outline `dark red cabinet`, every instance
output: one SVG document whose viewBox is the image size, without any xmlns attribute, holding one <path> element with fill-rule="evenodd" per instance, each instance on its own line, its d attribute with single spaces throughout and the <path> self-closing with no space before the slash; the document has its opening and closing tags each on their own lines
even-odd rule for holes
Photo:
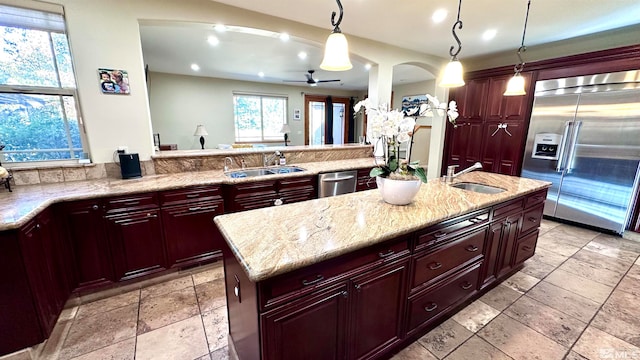
<svg viewBox="0 0 640 360">
<path fill-rule="evenodd" d="M 233 212 L 237 211 L 241 211 L 280 205 L 313 199 L 317 198 L 317 176 L 306 176 L 277 180 L 253 182 L 243 183 L 227 186 L 226 208 Z"/>
<path fill-rule="evenodd" d="M 504 76 L 498 76 L 489 78 L 489 86 L 487 96 L 484 119 L 487 121 L 524 121 L 526 112 L 527 102 L 530 97 L 526 95 L 520 96 L 503 96 L 508 82 L 514 75 L 506 75 Z M 526 86 L 530 86 L 532 78 L 531 73 L 522 73 Z"/>
<path fill-rule="evenodd" d="M 476 120 L 471 121 L 458 121 L 455 127 L 451 123 L 447 123 L 446 130 L 448 144 L 446 145 L 449 149 L 443 158 L 444 164 L 443 171 L 446 171 L 446 167 L 452 165 L 459 165 L 458 171 L 472 165 L 481 160 L 482 153 L 483 123 Z"/>
<path fill-rule="evenodd" d="M 376 179 L 369 176 L 371 168 L 366 168 L 362 169 L 357 169 L 357 176 L 356 191 L 362 191 L 372 189 L 376 189 L 377 187 Z"/>
<path fill-rule="evenodd" d="M 504 122 L 486 122 L 483 126 L 483 135 L 481 138 L 485 140 L 482 150 L 482 154 L 480 158 L 484 171 L 504 174 L 514 176 L 518 174 L 524 138 L 524 126 L 523 122 L 513 121 L 506 121 Z"/>
<path fill-rule="evenodd" d="M 485 79 L 474 79 L 467 81 L 465 86 L 453 89 L 450 94 L 450 99 L 456 101 L 459 112 L 459 118 L 460 122 L 472 120 L 481 121 L 485 104 L 485 99 L 487 92 L 489 83 L 489 79 L 483 78 Z"/>
</svg>

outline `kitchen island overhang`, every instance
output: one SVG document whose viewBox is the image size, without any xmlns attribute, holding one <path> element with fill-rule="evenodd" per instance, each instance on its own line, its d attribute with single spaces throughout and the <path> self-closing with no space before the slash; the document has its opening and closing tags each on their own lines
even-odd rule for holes
<svg viewBox="0 0 640 360">
<path fill-rule="evenodd" d="M 290 358 L 282 352 L 289 335 L 301 336 L 312 319 L 326 334 L 328 343 L 317 349 L 306 347 L 289 353 L 304 356 L 315 353 L 325 358 L 374 358 L 393 350 L 443 316 L 455 305 L 487 290 L 490 285 L 502 279 L 533 254 L 548 182 L 481 172 L 460 176 L 460 181 L 484 184 L 505 189 L 499 194 L 484 194 L 454 188 L 437 180 L 424 184 L 414 202 L 407 206 L 395 206 L 384 203 L 379 193 L 374 190 L 276 207 L 218 216 L 214 219 L 230 247 L 224 256 L 231 340 L 241 358 Z M 371 323 L 369 311 L 387 310 L 395 314 L 383 317 L 390 324 Z M 357 341 L 368 327 L 370 341 Z"/>
</svg>

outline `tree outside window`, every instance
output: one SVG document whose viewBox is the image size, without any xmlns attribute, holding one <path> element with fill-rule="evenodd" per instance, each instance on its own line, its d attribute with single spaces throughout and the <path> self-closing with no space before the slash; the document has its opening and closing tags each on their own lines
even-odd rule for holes
<svg viewBox="0 0 640 360">
<path fill-rule="evenodd" d="M 280 132 L 286 120 L 287 106 L 287 98 L 283 97 L 256 95 L 250 95 L 236 94 L 234 97 L 235 142 L 257 142 L 280 141 L 283 135 Z"/>
</svg>

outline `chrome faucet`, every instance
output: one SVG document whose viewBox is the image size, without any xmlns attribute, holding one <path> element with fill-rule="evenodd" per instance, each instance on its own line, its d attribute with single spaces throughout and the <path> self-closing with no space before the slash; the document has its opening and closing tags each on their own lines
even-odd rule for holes
<svg viewBox="0 0 640 360">
<path fill-rule="evenodd" d="M 279 151 L 275 151 L 274 154 L 269 155 L 265 154 L 263 154 L 263 166 L 267 166 L 274 165 L 274 161 L 280 157 L 281 156 L 281 152 Z"/>
<path fill-rule="evenodd" d="M 230 170 L 231 166 L 234 162 L 232 158 L 228 157 L 225 157 L 223 161 L 224 161 L 224 172 L 226 172 Z M 229 165 L 227 165 L 227 160 L 229 161 Z"/>
<path fill-rule="evenodd" d="M 446 183 L 450 183 L 453 182 L 453 179 L 461 175 L 478 169 L 482 169 L 482 164 L 479 162 L 474 163 L 472 166 L 457 173 L 455 173 L 455 168 L 459 166 L 460 165 L 452 165 L 447 167 L 447 173 L 444 179 Z"/>
</svg>

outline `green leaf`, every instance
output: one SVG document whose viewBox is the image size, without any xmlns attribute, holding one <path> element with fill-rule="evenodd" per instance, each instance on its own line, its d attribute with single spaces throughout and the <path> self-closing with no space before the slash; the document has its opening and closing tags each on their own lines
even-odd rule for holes
<svg viewBox="0 0 640 360">
<path fill-rule="evenodd" d="M 369 175 L 370 177 L 374 177 L 382 175 L 386 175 L 388 173 L 383 168 L 379 167 L 376 167 L 372 168 Z"/>
<path fill-rule="evenodd" d="M 398 168 L 398 161 L 396 157 L 390 157 L 389 164 L 389 168 L 390 172 L 395 172 Z"/>
<path fill-rule="evenodd" d="M 420 179 L 423 183 L 427 183 L 427 179 L 426 174 L 423 168 L 419 167 L 415 168 L 413 168 L 414 172 L 414 175 Z"/>
</svg>

